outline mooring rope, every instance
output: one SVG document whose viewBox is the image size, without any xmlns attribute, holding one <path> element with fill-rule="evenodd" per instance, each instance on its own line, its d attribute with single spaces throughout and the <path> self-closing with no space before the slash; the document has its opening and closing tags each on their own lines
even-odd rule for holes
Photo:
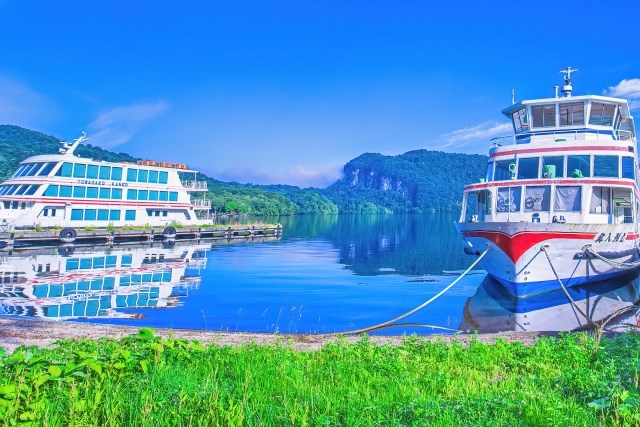
<svg viewBox="0 0 640 427">
<path fill-rule="evenodd" d="M 365 328 L 334 333 L 324 334 L 323 335 L 335 336 L 344 335 L 354 335 L 361 334 L 388 327 L 397 326 L 400 325 L 391 325 L 398 321 L 409 316 L 422 309 L 436 300 L 456 284 L 475 267 L 478 263 L 492 248 L 489 245 L 486 250 L 482 253 L 479 256 L 463 273 L 450 284 L 433 297 L 417 307 L 405 313 L 390 320 Z M 438 327 L 436 328 L 446 329 L 442 327 Z M 432 325 L 423 325 L 427 327 Z"/>
<path fill-rule="evenodd" d="M 602 261 L 612 266 L 612 267 L 621 269 L 628 268 L 634 268 L 640 266 L 640 260 L 633 262 L 621 262 L 615 261 L 605 257 L 597 252 L 590 246 L 584 246 L 583 251 L 591 254 Z"/>
<path fill-rule="evenodd" d="M 562 281 L 559 277 L 555 269 L 547 251 L 548 245 L 543 245 L 540 250 L 544 252 L 546 257 L 553 272 L 557 280 L 565 294 L 569 300 L 572 306 L 584 317 L 591 326 L 597 327 L 597 325 L 576 303 L 570 295 L 568 291 Z"/>
</svg>

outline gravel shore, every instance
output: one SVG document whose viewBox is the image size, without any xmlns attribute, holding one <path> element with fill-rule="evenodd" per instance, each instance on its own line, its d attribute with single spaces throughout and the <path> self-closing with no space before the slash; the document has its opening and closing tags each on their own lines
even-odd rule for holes
<svg viewBox="0 0 640 427">
<path fill-rule="evenodd" d="M 29 319 L 7 318 L 0 318 L 0 346 L 10 352 L 21 346 L 50 346 L 58 340 L 65 339 L 79 339 L 90 338 L 95 339 L 103 337 L 118 338 L 137 333 L 137 327 L 107 325 L 71 322 L 61 322 Z M 206 344 L 213 343 L 220 346 L 248 344 L 253 342 L 260 345 L 267 345 L 283 342 L 289 343 L 296 349 L 302 351 L 311 351 L 320 349 L 325 343 L 340 339 L 334 335 L 292 334 L 275 334 L 214 332 L 210 331 L 154 328 L 157 334 L 164 337 L 171 335 L 177 338 L 194 339 Z M 458 341 L 464 344 L 475 336 L 483 342 L 492 343 L 498 338 L 508 341 L 518 341 L 528 345 L 536 342 L 540 336 L 549 334 L 536 332 L 503 332 L 503 333 L 468 335 L 463 334 L 455 335 L 425 335 L 420 338 L 431 340 Z M 384 336 L 375 335 L 369 336 L 370 340 L 382 345 L 388 343 L 398 345 L 402 343 L 403 336 Z M 362 337 L 354 336 L 341 338 L 349 342 L 358 342 Z"/>
</svg>

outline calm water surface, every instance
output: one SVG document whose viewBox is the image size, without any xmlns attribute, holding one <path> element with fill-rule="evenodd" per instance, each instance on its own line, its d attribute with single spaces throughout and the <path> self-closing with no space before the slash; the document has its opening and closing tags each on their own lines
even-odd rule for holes
<svg viewBox="0 0 640 427">
<path fill-rule="evenodd" d="M 463 253 L 463 243 L 453 227 L 455 217 L 451 215 L 344 215 L 328 216 L 287 217 L 266 220 L 283 224 L 284 233 L 281 239 L 244 241 L 226 244 L 207 242 L 113 248 L 77 248 L 68 256 L 60 256 L 56 248 L 26 250 L 4 255 L 0 261 L 0 314 L 86 322 L 225 331 L 296 333 L 330 333 L 362 328 L 391 319 L 416 307 L 443 289 L 458 276 L 452 272 L 466 269 L 475 259 Z M 541 297 L 516 300 L 481 271 L 474 271 L 431 305 L 403 320 L 404 324 L 377 332 L 387 334 L 450 332 L 457 330 L 559 330 L 579 328 L 585 322 L 573 311 L 564 294 L 552 293 Z M 572 296 L 597 317 L 631 305 L 638 300 L 638 282 L 631 276 L 628 280 L 571 290 Z M 637 317 L 625 316 L 623 322 L 637 323 Z"/>
</svg>

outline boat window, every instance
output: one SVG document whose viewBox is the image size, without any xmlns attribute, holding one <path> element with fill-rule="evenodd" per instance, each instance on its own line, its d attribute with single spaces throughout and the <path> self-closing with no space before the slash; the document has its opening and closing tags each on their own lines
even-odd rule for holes
<svg viewBox="0 0 640 427">
<path fill-rule="evenodd" d="M 163 184 L 167 184 L 168 182 L 168 172 L 164 171 L 160 171 L 159 174 L 159 183 Z"/>
<path fill-rule="evenodd" d="M 549 211 L 550 207 L 550 202 L 551 186 L 528 186 L 525 188 L 524 211 L 529 212 Z"/>
<path fill-rule="evenodd" d="M 87 187 L 87 191 L 86 196 L 87 198 L 91 198 L 93 199 L 98 198 L 98 188 L 96 187 Z"/>
<path fill-rule="evenodd" d="M 634 179 L 634 161 L 633 157 L 622 157 L 622 178 L 625 178 Z"/>
<path fill-rule="evenodd" d="M 121 211 L 119 210 L 110 210 L 109 213 L 109 220 L 112 221 L 119 221 L 121 217 Z"/>
<path fill-rule="evenodd" d="M 39 170 L 40 170 L 43 165 L 43 163 L 34 163 L 31 168 L 28 169 L 24 175 L 27 176 L 35 176 Z"/>
<path fill-rule="evenodd" d="M 477 221 L 478 219 L 477 215 L 478 211 L 478 201 L 477 192 L 468 192 L 467 195 L 465 214 L 465 222 Z"/>
<path fill-rule="evenodd" d="M 556 127 L 556 121 L 555 117 L 556 113 L 556 108 L 554 104 L 552 105 L 531 106 L 532 116 L 532 122 L 533 127 Z"/>
<path fill-rule="evenodd" d="M 127 181 L 130 182 L 135 182 L 137 178 L 137 169 L 129 168 L 127 171 Z"/>
<path fill-rule="evenodd" d="M 137 190 L 133 189 L 128 189 L 127 192 L 127 200 L 137 200 Z"/>
<path fill-rule="evenodd" d="M 139 190 L 138 195 L 138 200 L 140 200 L 144 201 L 148 200 L 148 190 Z"/>
<path fill-rule="evenodd" d="M 615 110 L 615 105 L 593 102 L 591 105 L 591 111 L 590 115 L 589 124 L 594 125 L 612 126 L 613 122 L 613 118 Z"/>
<path fill-rule="evenodd" d="M 126 210 L 125 213 L 125 221 L 135 221 L 135 217 L 136 211 L 134 210 Z"/>
<path fill-rule="evenodd" d="M 556 186 L 555 196 L 554 211 L 581 211 L 581 186 Z"/>
<path fill-rule="evenodd" d="M 86 174 L 86 165 L 84 164 L 74 164 L 73 169 L 73 177 L 78 178 L 84 178 Z"/>
<path fill-rule="evenodd" d="M 615 188 L 614 187 L 612 197 L 612 205 L 615 209 L 614 213 L 616 217 L 615 222 L 618 223 L 622 222 L 625 223 L 633 223 L 633 213 L 632 196 L 631 189 Z"/>
<path fill-rule="evenodd" d="M 539 157 L 533 157 L 531 158 L 520 158 L 518 162 L 517 175 L 517 179 L 534 179 L 538 178 L 539 161 Z"/>
<path fill-rule="evenodd" d="M 594 155 L 594 177 L 618 177 L 619 160 L 619 156 L 599 155 Z"/>
<path fill-rule="evenodd" d="M 149 173 L 148 182 L 151 183 L 157 183 L 158 181 L 158 171 L 154 170 L 150 170 Z"/>
<path fill-rule="evenodd" d="M 516 168 L 515 159 L 511 160 L 504 160 L 495 162 L 495 181 L 499 181 L 510 180 L 515 178 L 515 174 Z"/>
<path fill-rule="evenodd" d="M 105 180 L 109 180 L 111 175 L 111 168 L 112 167 L 108 166 L 101 165 L 99 169 L 99 179 Z"/>
<path fill-rule="evenodd" d="M 571 155 L 567 157 L 567 176 L 571 177 L 576 178 L 590 177 L 590 155 Z"/>
<path fill-rule="evenodd" d="M 83 210 L 81 209 L 72 209 L 71 212 L 71 220 L 83 220 Z"/>
<path fill-rule="evenodd" d="M 23 195 L 26 191 L 28 187 L 28 185 L 21 185 L 15 193 L 14 195 L 16 196 L 20 196 Z"/>
<path fill-rule="evenodd" d="M 496 212 L 518 212 L 520 209 L 521 187 L 506 187 L 498 188 L 497 195 L 497 205 Z"/>
<path fill-rule="evenodd" d="M 73 197 L 76 198 L 85 198 L 86 192 L 86 187 L 82 186 L 74 186 L 73 189 Z"/>
<path fill-rule="evenodd" d="M 611 188 L 607 187 L 594 186 L 593 188 L 591 200 L 590 205 L 590 213 L 601 213 L 610 214 L 610 206 Z"/>
<path fill-rule="evenodd" d="M 119 181 L 122 180 L 122 168 L 120 167 L 113 167 L 112 170 L 111 175 L 111 179 Z"/>
<path fill-rule="evenodd" d="M 18 177 L 21 172 L 23 171 L 26 166 L 27 165 L 21 165 L 12 176 L 12 178 Z"/>
<path fill-rule="evenodd" d="M 88 179 L 97 179 L 98 177 L 98 165 L 87 165 L 87 169 L 86 176 Z"/>
<path fill-rule="evenodd" d="M 96 220 L 97 216 L 97 211 L 94 209 L 86 209 L 84 213 L 84 220 Z"/>
<path fill-rule="evenodd" d="M 99 191 L 99 198 L 102 199 L 110 199 L 111 195 L 110 197 L 111 190 L 108 188 L 100 188 Z"/>
<path fill-rule="evenodd" d="M 162 201 L 168 201 L 168 192 L 166 191 L 160 191 L 159 194 L 159 200 Z"/>
<path fill-rule="evenodd" d="M 480 211 L 482 212 L 483 211 L 487 214 L 491 214 L 492 210 L 492 198 L 491 191 L 489 190 L 482 190 L 481 192 L 480 190 L 478 197 L 478 201 L 480 205 Z"/>
<path fill-rule="evenodd" d="M 149 193 L 149 200 L 154 201 L 158 201 L 158 191 L 156 190 L 150 190 Z"/>
<path fill-rule="evenodd" d="M 31 195 L 35 194 L 35 193 L 40 187 L 40 185 L 34 185 L 36 184 L 32 185 L 31 185 L 27 191 L 26 190 L 25 195 Z"/>
<path fill-rule="evenodd" d="M 623 140 L 628 140 L 635 136 L 635 131 L 633 118 L 629 117 L 629 118 L 621 120 L 619 128 L 617 133 L 618 135 L 618 139 Z"/>
<path fill-rule="evenodd" d="M 58 175 L 64 177 L 70 177 L 72 176 L 73 164 L 68 162 L 64 162 L 58 172 Z"/>
<path fill-rule="evenodd" d="M 55 166 L 57 164 L 53 163 L 45 163 L 45 166 L 38 172 L 37 176 L 48 176 Z"/>
<path fill-rule="evenodd" d="M 527 109 L 523 108 L 513 113 L 512 117 L 514 128 L 516 132 L 521 132 L 519 131 L 527 130 L 529 126 L 528 123 L 528 118 L 526 114 L 526 110 Z"/>
<path fill-rule="evenodd" d="M 115 199 L 119 200 L 122 199 L 123 190 L 121 189 L 112 189 L 111 199 Z"/>
<path fill-rule="evenodd" d="M 161 216 L 166 217 L 167 217 L 168 211 L 163 211 L 162 213 L 164 214 Z M 490 204 L 489 206 L 491 206 Z"/>
<path fill-rule="evenodd" d="M 493 162 L 489 162 L 488 165 L 486 179 L 487 182 L 489 182 L 493 180 L 493 170 L 494 164 Z"/>
<path fill-rule="evenodd" d="M 140 182 L 146 183 L 147 181 L 148 174 L 148 170 L 146 170 L 142 169 L 138 171 L 138 175 L 137 179 L 139 183 Z"/>
<path fill-rule="evenodd" d="M 61 185 L 59 189 L 59 197 L 71 197 L 72 191 L 72 187 L 70 186 Z"/>
<path fill-rule="evenodd" d="M 8 190 L 6 195 L 13 195 L 16 191 L 17 190 L 22 186 L 19 185 L 12 185 L 9 190 Z"/>
<path fill-rule="evenodd" d="M 169 201 L 177 201 L 178 199 L 178 193 L 176 192 L 169 192 Z"/>
<path fill-rule="evenodd" d="M 585 122 L 584 117 L 584 102 L 574 102 L 572 103 L 563 103 L 559 105 L 560 115 L 560 126 L 584 125 Z"/>
<path fill-rule="evenodd" d="M 549 157 L 543 157 L 542 178 L 557 178 L 564 177 L 564 156 L 551 156 Z"/>
</svg>

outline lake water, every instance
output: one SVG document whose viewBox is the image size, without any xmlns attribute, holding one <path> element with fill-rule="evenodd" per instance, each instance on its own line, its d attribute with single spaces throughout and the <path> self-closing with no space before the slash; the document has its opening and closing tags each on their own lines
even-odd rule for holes
<svg viewBox="0 0 640 427">
<path fill-rule="evenodd" d="M 75 248 L 61 256 L 57 248 L 29 249 L 1 256 L 0 315 L 38 317 L 54 320 L 224 331 L 295 333 L 332 333 L 364 328 L 396 317 L 413 309 L 439 292 L 457 278 L 456 271 L 465 269 L 476 259 L 463 253 L 463 243 L 454 228 L 455 215 L 353 215 L 288 217 L 265 220 L 282 223 L 284 232 L 280 239 L 247 240 L 227 243 L 206 241 L 169 245 Z M 566 330 L 586 325 L 562 293 L 551 293 L 533 298 L 516 300 L 478 269 L 464 278 L 434 303 L 401 321 L 401 325 L 373 332 L 387 334 L 422 333 L 449 333 L 459 330 L 497 331 L 502 330 Z M 596 319 L 638 301 L 638 281 L 631 276 L 628 280 L 572 289 L 572 296 Z M 624 322 L 638 323 L 634 314 L 622 317 Z"/>
</svg>

